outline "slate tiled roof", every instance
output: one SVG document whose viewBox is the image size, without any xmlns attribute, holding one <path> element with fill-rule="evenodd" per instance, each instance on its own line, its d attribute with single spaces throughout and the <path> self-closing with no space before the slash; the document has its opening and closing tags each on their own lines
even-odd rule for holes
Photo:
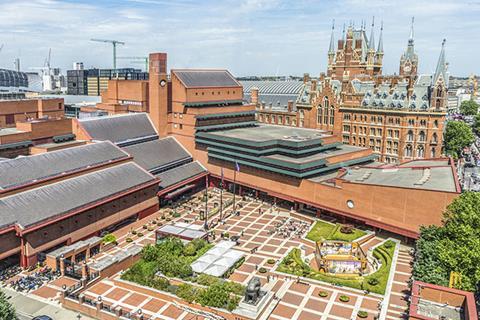
<svg viewBox="0 0 480 320">
<path fill-rule="evenodd" d="M 72 172 L 87 168 L 89 166 L 93 166 L 128 157 L 128 154 L 110 142 L 99 142 L 36 155 L 0 161 L 0 190 L 21 186 L 29 183 Z"/>
<path fill-rule="evenodd" d="M 134 157 L 134 161 L 143 168 L 153 173 L 164 171 L 163 169 L 187 161 L 187 162 L 191 161 L 191 156 L 179 142 L 174 137 L 167 137 L 162 139 L 145 142 L 129 146 L 123 148 L 127 153 Z"/>
<path fill-rule="evenodd" d="M 187 88 L 198 87 L 238 87 L 242 85 L 226 70 L 212 70 L 204 69 L 206 70 L 185 69 L 183 70 L 179 69 L 177 70 L 171 70 Z"/>
<path fill-rule="evenodd" d="M 93 140 L 102 141 L 110 141 L 120 146 L 128 145 L 149 140 L 156 139 L 158 135 L 149 118 L 146 113 L 132 113 L 128 114 L 81 119 L 79 121 L 80 124 Z"/>
<path fill-rule="evenodd" d="M 161 179 L 160 186 L 161 190 L 171 186 L 175 184 L 186 180 L 207 171 L 206 168 L 201 165 L 197 160 L 161 173 L 156 175 L 157 177 Z"/>
<path fill-rule="evenodd" d="M 72 211 L 86 205 L 105 199 L 127 190 L 147 183 L 155 180 L 155 177 L 144 170 L 134 163 L 130 162 L 72 178 L 5 197 L 0 199 L 0 227 L 18 224 L 22 227 L 28 227 L 41 222 L 47 219 L 53 218 Z"/>
</svg>

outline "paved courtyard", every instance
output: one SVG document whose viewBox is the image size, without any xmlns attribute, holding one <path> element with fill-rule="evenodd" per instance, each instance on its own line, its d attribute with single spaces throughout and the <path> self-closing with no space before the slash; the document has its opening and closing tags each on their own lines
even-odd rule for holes
<svg viewBox="0 0 480 320">
<path fill-rule="evenodd" d="M 252 277 L 256 276 L 275 293 L 276 298 L 266 308 L 260 319 L 292 320 L 327 319 L 356 319 L 358 311 L 362 310 L 368 313 L 368 319 L 372 319 L 379 314 L 381 306 L 387 302 L 386 319 L 401 319 L 407 308 L 408 292 L 408 284 L 411 274 L 409 247 L 402 247 L 399 253 L 397 263 L 394 268 L 390 294 L 384 297 L 376 294 L 366 294 L 362 291 L 333 285 L 312 280 L 301 280 L 275 272 L 276 264 L 270 265 L 267 261 L 273 258 L 277 264 L 292 248 L 302 247 L 307 255 L 314 253 L 314 243 L 297 236 L 285 236 L 274 232 L 275 227 L 293 219 L 300 221 L 298 217 L 290 217 L 289 212 L 285 210 L 272 208 L 271 204 L 251 199 L 243 201 L 237 195 L 237 203 L 241 203 L 240 214 L 231 216 L 215 227 L 215 242 L 220 240 L 220 235 L 226 231 L 231 236 L 240 236 L 238 249 L 246 253 L 246 261 L 230 276 L 230 280 L 246 284 Z M 177 298 L 168 295 L 152 296 L 124 287 L 113 279 L 104 279 L 88 289 L 84 294 L 91 299 L 96 299 L 101 295 L 105 304 L 112 306 L 121 306 L 123 310 L 135 312 L 141 309 L 145 319 L 191 319 L 193 315 L 188 310 L 181 307 L 184 303 Z M 198 224 L 204 224 L 198 218 L 199 212 L 205 208 L 205 202 L 198 199 L 198 195 L 189 202 L 179 207 L 175 210 L 182 215 L 178 218 L 169 217 L 172 209 L 162 209 L 153 215 L 129 225 L 115 232 L 119 245 L 97 255 L 95 259 L 100 260 L 117 251 L 135 244 L 144 245 L 155 242 L 155 230 L 159 225 L 186 220 Z M 45 299 L 54 300 L 63 284 L 70 286 L 77 282 L 67 278 L 59 278 L 32 293 Z M 365 251 L 384 240 L 378 237 L 373 237 L 361 245 Z M 214 203 L 219 201 L 217 194 L 208 201 L 209 211 L 214 207 Z M 349 302 L 341 302 L 338 297 L 344 294 L 350 298 Z M 328 293 L 328 297 L 321 297 L 317 294 L 322 290 Z M 231 198 L 231 194 L 224 193 L 224 200 Z M 260 268 L 265 268 L 267 273 L 259 273 Z M 170 221 L 160 218 L 164 215 L 168 216 Z M 226 211 L 231 211 L 231 205 Z M 136 235 L 131 232 L 136 230 Z M 204 318 L 195 314 L 200 319 Z M 159 222 L 152 224 L 154 220 Z"/>
</svg>

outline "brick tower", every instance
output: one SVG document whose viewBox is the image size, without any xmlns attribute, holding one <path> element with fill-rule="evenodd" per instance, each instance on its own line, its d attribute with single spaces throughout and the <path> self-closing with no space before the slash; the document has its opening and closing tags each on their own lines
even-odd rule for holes
<svg viewBox="0 0 480 320">
<path fill-rule="evenodd" d="M 160 137 L 166 136 L 168 132 L 168 91 L 169 83 L 167 75 L 167 53 L 153 53 L 149 55 L 149 110 L 150 116 L 154 125 L 157 130 Z"/>
</svg>

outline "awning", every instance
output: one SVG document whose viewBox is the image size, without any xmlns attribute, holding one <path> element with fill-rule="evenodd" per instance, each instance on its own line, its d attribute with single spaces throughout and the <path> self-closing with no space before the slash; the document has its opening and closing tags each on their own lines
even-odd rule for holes
<svg viewBox="0 0 480 320">
<path fill-rule="evenodd" d="M 186 185 L 172 192 L 165 195 L 165 199 L 170 199 L 174 198 L 174 197 L 179 195 L 186 191 L 191 189 L 195 187 L 195 184 L 189 184 L 191 185 Z"/>
</svg>

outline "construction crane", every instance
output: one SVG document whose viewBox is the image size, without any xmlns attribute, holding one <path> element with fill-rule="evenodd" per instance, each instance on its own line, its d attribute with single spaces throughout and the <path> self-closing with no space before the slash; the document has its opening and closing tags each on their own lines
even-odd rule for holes
<svg viewBox="0 0 480 320">
<path fill-rule="evenodd" d="M 111 43 L 113 47 L 113 68 L 115 72 L 116 70 L 116 59 L 117 59 L 116 55 L 116 51 L 117 45 L 124 45 L 125 43 L 120 41 L 114 40 L 96 39 L 89 39 L 92 41 L 96 42 Z"/>
<path fill-rule="evenodd" d="M 145 67 L 145 72 L 148 72 L 149 62 L 149 58 L 147 57 L 140 57 L 136 56 L 138 57 L 117 57 L 118 59 L 133 60 L 135 60 L 130 62 L 132 63 L 143 63 Z"/>
</svg>

